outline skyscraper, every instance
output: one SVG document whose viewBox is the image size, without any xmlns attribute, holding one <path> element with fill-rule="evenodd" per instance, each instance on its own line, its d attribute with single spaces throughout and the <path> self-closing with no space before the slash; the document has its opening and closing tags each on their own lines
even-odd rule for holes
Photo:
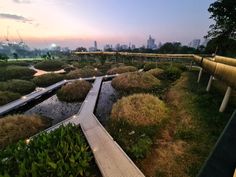
<svg viewBox="0 0 236 177">
<path fill-rule="evenodd" d="M 191 47 L 197 49 L 199 47 L 201 40 L 199 39 L 195 39 L 189 43 L 189 47 Z"/>
<path fill-rule="evenodd" d="M 150 34 L 148 41 L 147 39 L 147 49 L 156 49 L 157 47 L 155 43 L 155 39 L 152 38 Z"/>
<path fill-rule="evenodd" d="M 96 51 L 97 49 L 97 41 L 94 41 L 94 47 Z"/>
</svg>

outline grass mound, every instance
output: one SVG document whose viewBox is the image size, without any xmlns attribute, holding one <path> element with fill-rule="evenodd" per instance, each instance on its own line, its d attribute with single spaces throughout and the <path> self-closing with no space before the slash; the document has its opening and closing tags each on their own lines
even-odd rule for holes
<svg viewBox="0 0 236 177">
<path fill-rule="evenodd" d="M 169 67 L 165 70 L 164 71 L 162 74 L 161 73 L 159 78 L 163 80 L 167 80 L 174 81 L 180 78 L 181 74 L 183 71 L 177 67 L 173 66 L 171 68 L 171 66 Z"/>
<path fill-rule="evenodd" d="M 90 66 L 86 67 L 85 67 L 81 69 L 77 69 L 68 73 L 66 76 L 67 79 L 76 79 L 81 77 L 82 78 L 89 77 L 98 76 L 102 75 L 102 73 L 94 68 Z"/>
<path fill-rule="evenodd" d="M 64 62 L 57 60 L 47 60 L 40 62 L 35 65 L 34 67 L 41 70 L 48 71 L 54 71 L 62 69 L 64 64 L 65 64 Z"/>
<path fill-rule="evenodd" d="M 8 66 L 4 67 L 0 67 L 0 81 L 4 81 L 12 79 L 21 79 L 25 80 L 32 79 L 34 74 L 36 73 L 35 71 L 30 69 L 26 67 L 20 66 Z"/>
<path fill-rule="evenodd" d="M 152 125 L 160 123 L 166 116 L 167 114 L 167 109 L 165 105 L 159 98 L 149 94 L 135 94 L 127 97 L 123 97 L 123 98 L 119 100 L 114 104 L 112 109 L 111 118 L 115 120 L 121 120 L 126 121 L 131 124 L 134 125 Z"/>
<path fill-rule="evenodd" d="M 34 83 L 29 81 L 21 80 L 9 80 L 11 81 L 4 82 L 0 82 L 0 90 L 3 91 L 8 91 L 20 93 L 22 95 L 24 95 L 30 93 L 35 90 L 35 86 L 36 87 Z"/>
<path fill-rule="evenodd" d="M 85 81 L 81 80 L 83 81 L 76 81 L 72 83 L 70 83 L 64 86 L 57 92 L 57 97 L 58 95 L 59 100 L 67 102 L 76 102 L 83 101 L 87 94 L 91 88 L 92 86 L 89 82 Z"/>
<path fill-rule="evenodd" d="M 147 63 L 145 64 L 143 69 L 145 70 L 143 71 L 148 71 L 157 67 L 157 64 L 153 62 L 151 63 Z"/>
<path fill-rule="evenodd" d="M 154 68 L 156 69 L 152 69 L 146 72 L 152 75 L 157 78 L 159 77 L 157 76 L 159 76 L 165 71 L 159 68 Z"/>
<path fill-rule="evenodd" d="M 20 98 L 21 96 L 20 94 L 7 91 L 0 91 L 0 106 L 4 105 L 10 102 Z"/>
<path fill-rule="evenodd" d="M 149 91 L 156 88 L 160 85 L 160 81 L 157 79 L 152 75 L 148 73 L 140 73 L 136 72 L 134 73 L 128 73 L 120 75 L 113 79 L 111 84 L 116 90 L 125 92 L 129 93 L 132 92 Z"/>
<path fill-rule="evenodd" d="M 1 126 L 0 133 L 0 149 L 21 139 L 24 139 L 29 137 L 35 134 L 41 130 L 44 129 L 49 126 L 49 122 L 48 122 L 40 117 L 35 115 L 28 116 L 26 115 L 9 115 L 11 116 L 7 116 L 0 119 L 0 128 Z"/>
<path fill-rule="evenodd" d="M 94 174 L 92 174 L 93 169 L 90 167 L 94 165 L 92 162 L 93 157 L 90 149 L 78 126 L 73 126 L 70 124 L 66 126 L 67 127 L 62 126 L 54 131 L 49 133 L 43 133 L 36 137 L 31 140 L 28 144 L 22 141 L 13 146 L 7 147 L 0 155 L 0 176 L 52 176 L 78 176 L 76 177 L 85 176 L 97 176 Z"/>
<path fill-rule="evenodd" d="M 129 72 L 133 72 L 138 70 L 136 67 L 132 66 L 121 66 L 119 67 L 115 67 L 107 71 L 107 74 L 111 75 L 112 74 L 117 74 L 118 73 L 119 74 Z"/>
<path fill-rule="evenodd" d="M 59 74 L 51 73 L 47 74 L 46 74 L 38 76 L 33 79 L 33 81 L 37 86 L 42 87 L 46 87 L 58 82 L 62 80 L 63 80 L 63 76 Z"/>
</svg>

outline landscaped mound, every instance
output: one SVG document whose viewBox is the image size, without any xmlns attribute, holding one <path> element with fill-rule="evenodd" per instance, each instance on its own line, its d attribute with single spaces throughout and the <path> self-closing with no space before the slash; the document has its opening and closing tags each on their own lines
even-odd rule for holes
<svg viewBox="0 0 236 177">
<path fill-rule="evenodd" d="M 21 96 L 20 94 L 7 91 L 0 91 L 0 106 L 4 105 L 10 102 L 20 98 Z"/>
<path fill-rule="evenodd" d="M 119 67 L 115 67 L 107 71 L 107 74 L 112 75 L 113 74 L 117 74 L 118 73 L 119 74 L 128 72 L 132 72 L 137 71 L 137 68 L 133 66 L 123 66 Z"/>
<path fill-rule="evenodd" d="M 9 115 L 11 116 L 7 116 L 0 119 L 0 149 L 21 139 L 24 139 L 29 137 L 35 134 L 41 130 L 44 129 L 49 126 L 49 122 L 42 118 L 38 116 L 34 115 L 29 116 L 25 115 Z M 1 171 L 2 172 L 5 170 Z"/>
<path fill-rule="evenodd" d="M 165 69 L 163 73 L 159 75 L 158 79 L 159 78 L 163 80 L 167 80 L 174 81 L 180 78 L 182 71 L 182 70 L 177 67 L 173 66 L 170 66 L 166 69 Z"/>
<path fill-rule="evenodd" d="M 46 87 L 56 83 L 62 80 L 63 80 L 63 76 L 59 74 L 51 73 L 47 73 L 49 74 L 45 74 L 35 77 L 33 80 L 33 81 L 37 86 L 42 87 Z"/>
<path fill-rule="evenodd" d="M 81 69 L 77 69 L 68 73 L 66 76 L 67 79 L 71 79 L 84 78 L 89 77 L 98 76 L 102 75 L 102 73 L 96 69 L 92 67 L 85 67 Z"/>
<path fill-rule="evenodd" d="M 81 129 L 77 126 L 68 125 L 65 127 L 62 126 L 54 131 L 49 133 L 43 133 L 29 141 L 28 143 L 23 141 L 18 142 L 16 145 L 8 147 L 0 153 L 0 176 L 23 176 L 27 177 L 30 176 L 37 177 L 35 176 L 46 177 L 65 176 L 72 177 L 91 176 L 95 176 L 95 174 L 91 174 L 93 169 L 90 167 L 94 165 L 92 159 L 93 159 L 91 151 L 85 139 L 82 134 Z"/>
<path fill-rule="evenodd" d="M 133 125 L 154 125 L 160 123 L 167 115 L 167 109 L 164 104 L 159 98 L 149 94 L 136 94 L 126 97 L 124 97 L 116 102 L 113 106 L 111 116 L 112 120 L 124 121 L 129 123 Z"/>
<path fill-rule="evenodd" d="M 29 81 L 21 80 L 10 80 L 6 82 L 0 82 L 0 90 L 3 91 L 8 91 L 20 93 L 22 95 L 24 95 L 30 93 L 35 90 L 35 86 L 36 87 L 34 83 Z"/>
<path fill-rule="evenodd" d="M 4 67 L 0 67 L 0 81 L 4 81 L 12 79 L 22 79 L 27 80 L 33 78 L 33 76 L 36 72 L 35 71 L 30 69 L 26 67 L 20 66 L 8 66 Z"/>
<path fill-rule="evenodd" d="M 83 81 L 76 81 L 72 83 L 70 83 L 64 86 L 57 92 L 57 96 L 59 99 L 59 100 L 67 102 L 78 102 L 83 101 L 86 96 L 91 88 L 92 86 L 89 82 L 85 81 L 81 80 Z"/>
<path fill-rule="evenodd" d="M 126 92 L 128 93 L 133 92 L 148 91 L 156 88 L 160 85 L 160 81 L 153 76 L 153 75 L 146 73 L 139 72 L 135 72 L 133 73 L 128 73 L 120 75 L 113 79 L 111 84 L 116 90 Z"/>
<path fill-rule="evenodd" d="M 44 61 L 43 61 L 39 63 L 37 63 L 34 67 L 41 70 L 48 71 L 56 71 L 62 69 L 64 64 L 65 64 L 64 62 L 57 60 L 46 60 Z"/>
<path fill-rule="evenodd" d="M 157 64 L 153 62 L 151 63 L 146 63 L 144 66 L 144 71 L 148 71 L 157 67 Z"/>
<path fill-rule="evenodd" d="M 156 69 L 152 69 L 146 72 L 150 74 L 151 74 L 155 77 L 158 78 L 158 76 L 160 76 L 164 71 L 163 70 L 159 68 L 154 68 Z"/>
</svg>

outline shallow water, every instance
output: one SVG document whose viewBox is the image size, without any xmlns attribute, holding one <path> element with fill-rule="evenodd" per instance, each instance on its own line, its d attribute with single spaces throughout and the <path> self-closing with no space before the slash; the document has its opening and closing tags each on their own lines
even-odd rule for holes
<svg viewBox="0 0 236 177">
<path fill-rule="evenodd" d="M 81 102 L 73 103 L 68 103 L 59 101 L 56 95 L 53 95 L 53 96 L 47 99 L 30 109 L 25 112 L 26 115 L 38 114 L 39 115 L 53 119 L 52 120 L 52 125 L 64 120 L 65 119 L 70 117 L 78 112 L 80 108 L 82 103 Z"/>
<path fill-rule="evenodd" d="M 102 85 L 98 100 L 97 105 L 95 110 L 95 114 L 99 120 L 103 125 L 105 125 L 110 116 L 110 114 L 112 109 L 112 105 L 117 101 L 118 97 L 119 96 L 117 91 L 111 86 L 111 81 L 105 81 L 107 82 L 103 82 Z"/>
</svg>

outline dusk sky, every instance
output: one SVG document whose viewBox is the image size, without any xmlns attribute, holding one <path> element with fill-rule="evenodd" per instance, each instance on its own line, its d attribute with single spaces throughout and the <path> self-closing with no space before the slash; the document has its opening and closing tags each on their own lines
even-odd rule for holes
<svg viewBox="0 0 236 177">
<path fill-rule="evenodd" d="M 0 41 L 4 41 L 8 28 L 9 34 L 9 38 L 11 41 L 15 40 L 19 41 L 17 30 L 22 37 L 24 41 L 32 47 L 48 47 L 51 43 L 55 43 L 63 47 L 67 46 L 73 48 L 80 46 L 92 46 L 95 39 L 98 43 L 98 47 L 102 49 L 105 44 L 114 44 L 118 43 L 125 44 L 133 43 L 137 46 L 146 45 L 146 40 L 150 34 L 155 38 L 157 43 L 169 41 L 179 41 L 185 44 L 189 43 L 192 39 L 198 38 L 202 39 L 207 33 L 209 25 L 213 23 L 209 18 L 210 15 L 207 10 L 209 6 L 215 0 L 0 0 Z"/>
</svg>

